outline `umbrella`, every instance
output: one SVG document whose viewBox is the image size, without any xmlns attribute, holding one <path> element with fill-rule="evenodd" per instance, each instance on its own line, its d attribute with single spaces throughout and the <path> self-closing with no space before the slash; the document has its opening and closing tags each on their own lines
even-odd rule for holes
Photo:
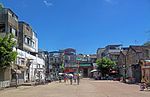
<svg viewBox="0 0 150 97">
<path fill-rule="evenodd" d="M 89 72 L 93 73 L 91 72 L 98 72 L 96 71 L 98 70 L 94 69 Z"/>
<path fill-rule="evenodd" d="M 73 77 L 73 74 L 69 74 L 67 75 Z"/>
<path fill-rule="evenodd" d="M 63 75 L 65 73 L 59 73 L 59 75 Z"/>
</svg>

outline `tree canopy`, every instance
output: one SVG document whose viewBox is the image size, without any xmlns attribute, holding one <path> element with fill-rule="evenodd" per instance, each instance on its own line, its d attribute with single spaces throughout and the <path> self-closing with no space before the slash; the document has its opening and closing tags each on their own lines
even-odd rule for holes
<svg viewBox="0 0 150 97">
<path fill-rule="evenodd" d="M 13 49 L 16 45 L 16 43 L 13 39 L 13 35 L 11 34 L 12 35 L 9 34 L 4 37 L 5 38 L 0 37 L 0 70 L 5 69 L 8 67 L 10 67 L 12 62 L 15 61 L 15 60 L 17 56 L 17 52 L 13 51 Z"/>
<path fill-rule="evenodd" d="M 108 58 L 104 58 L 106 57 L 99 59 L 98 58 L 96 62 L 98 66 L 98 68 L 96 69 L 100 70 L 103 76 L 106 74 L 109 74 L 110 69 L 114 69 L 116 65 L 117 64 L 113 61 L 112 61 Z"/>
<path fill-rule="evenodd" d="M 143 44 L 145 46 L 150 46 L 150 41 L 148 41 Z"/>
</svg>

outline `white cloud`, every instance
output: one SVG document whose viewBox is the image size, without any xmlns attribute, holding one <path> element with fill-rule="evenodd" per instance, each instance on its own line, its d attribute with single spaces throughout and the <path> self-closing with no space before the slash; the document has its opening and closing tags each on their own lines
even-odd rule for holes
<svg viewBox="0 0 150 97">
<path fill-rule="evenodd" d="M 53 3 L 49 2 L 46 0 L 44 0 L 43 3 L 48 7 L 53 5 Z"/>
</svg>

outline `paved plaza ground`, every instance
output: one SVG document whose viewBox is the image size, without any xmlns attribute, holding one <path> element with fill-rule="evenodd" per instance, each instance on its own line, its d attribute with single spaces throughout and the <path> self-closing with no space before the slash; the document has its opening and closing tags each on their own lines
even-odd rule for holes
<svg viewBox="0 0 150 97">
<path fill-rule="evenodd" d="M 65 83 L 53 82 L 46 85 L 32 86 L 21 86 L 16 89 L 17 88 L 13 88 L 5 89 L 0 91 L 0 97 L 150 97 L 150 91 L 139 91 L 139 86 L 137 85 L 131 85 L 122 83 L 115 81 L 105 81 L 103 80 L 97 81 L 89 79 L 82 79 L 80 85 L 76 85 L 74 82 L 73 85 L 70 85 L 68 82 L 67 84 Z"/>
</svg>

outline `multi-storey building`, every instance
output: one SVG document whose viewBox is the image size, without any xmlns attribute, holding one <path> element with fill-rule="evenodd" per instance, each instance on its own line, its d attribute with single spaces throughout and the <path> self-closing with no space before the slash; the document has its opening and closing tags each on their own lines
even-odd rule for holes
<svg viewBox="0 0 150 97">
<path fill-rule="evenodd" d="M 51 79 L 55 79 L 54 80 L 58 78 L 60 72 L 63 72 L 62 68 L 63 60 L 63 51 L 59 50 L 60 51 L 55 51 L 49 52 L 49 62 L 50 66 L 49 67 L 50 71 Z"/>
<path fill-rule="evenodd" d="M 118 62 L 119 72 L 120 76 L 121 74 L 125 79 L 126 75 L 126 66 L 127 56 L 126 58 L 128 49 L 124 49 L 126 50 L 121 51 L 118 58 Z"/>
<path fill-rule="evenodd" d="M 44 80 L 46 70 L 44 69 L 48 66 L 45 66 L 47 62 L 44 61 L 48 61 L 44 59 L 46 59 L 44 55 L 44 57 L 40 58 L 38 56 L 38 40 L 37 35 L 29 24 L 25 22 L 21 21 L 19 21 L 19 42 L 18 40 L 19 45 L 18 48 L 28 53 L 29 55 L 26 60 L 27 60 L 27 64 L 26 62 L 28 68 L 27 68 L 25 76 L 27 77 L 26 80 L 26 81 L 30 81 L 39 80 L 39 81 Z M 43 54 L 45 55 L 45 53 Z"/>
<path fill-rule="evenodd" d="M 103 57 L 104 55 L 103 56 L 105 49 L 106 48 L 98 48 L 97 51 L 97 58 L 99 59 Z"/>
<path fill-rule="evenodd" d="M 37 35 L 32 29 L 30 25 L 25 22 L 21 21 L 19 23 L 19 49 L 23 50 L 24 51 L 29 52 L 31 54 L 35 55 L 38 51 L 38 42 Z"/>
<path fill-rule="evenodd" d="M 117 65 L 118 63 L 118 59 L 120 52 L 121 50 L 122 52 L 122 45 L 108 45 L 107 47 L 106 45 L 104 52 L 103 51 L 103 56 L 101 57 L 106 57 L 111 59 L 111 60 L 116 62 Z"/>
<path fill-rule="evenodd" d="M 18 84 L 21 84 L 27 81 L 34 81 L 37 79 L 44 80 L 45 78 L 44 72 L 46 71 L 44 69 L 45 65 L 45 61 L 37 56 L 38 48 L 38 40 L 36 34 L 28 24 L 24 22 L 19 22 L 18 24 L 18 17 L 11 9 L 7 8 L 5 8 L 0 5 L 0 36 L 5 36 L 8 32 L 8 34 L 11 33 L 14 35 L 14 41 L 18 42 L 17 43 L 16 49 L 15 49 L 18 54 L 17 57 L 16 62 L 13 63 L 11 68 L 9 68 L 3 72 L 0 71 L 0 80 L 4 85 L 4 87 L 9 86 L 12 84 L 13 86 L 13 82 L 17 80 Z M 16 77 L 17 76 L 19 77 Z"/>
<path fill-rule="evenodd" d="M 76 57 L 76 50 L 71 48 L 69 48 L 62 50 L 63 52 L 63 62 L 65 69 L 64 71 L 67 72 L 76 72 L 77 70 Z"/>
<path fill-rule="evenodd" d="M 18 37 L 18 34 L 19 30 L 18 25 L 18 16 L 10 9 L 9 8 L 5 8 L 1 7 L 0 10 L 0 34 L 1 36 L 5 36 L 6 34 L 11 33 L 14 35 L 14 39 L 16 39 L 17 41 Z"/>
<path fill-rule="evenodd" d="M 141 76 L 141 70 L 140 63 L 139 65 L 140 60 L 149 60 L 150 58 L 150 46 L 130 46 L 126 56 L 127 59 L 126 64 L 127 75 L 128 77 L 132 77 L 135 78 L 135 81 L 140 82 Z"/>
<path fill-rule="evenodd" d="M 83 77 L 90 77 L 90 72 L 93 68 L 93 64 L 96 63 L 97 56 L 95 55 L 97 54 L 90 55 L 82 54 L 78 54 L 77 57 L 78 61 L 77 59 L 77 63 L 79 66 L 79 70 Z"/>
</svg>

